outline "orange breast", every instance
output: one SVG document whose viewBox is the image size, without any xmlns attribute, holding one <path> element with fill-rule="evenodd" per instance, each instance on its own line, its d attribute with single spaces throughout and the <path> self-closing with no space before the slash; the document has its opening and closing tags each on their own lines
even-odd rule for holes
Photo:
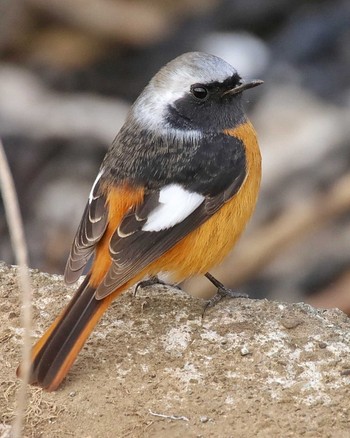
<svg viewBox="0 0 350 438">
<path fill-rule="evenodd" d="M 215 265 L 219 264 L 232 248 L 244 229 L 255 208 L 261 179 L 261 157 L 254 128 L 249 121 L 232 130 L 225 132 L 242 140 L 246 149 L 246 157 L 247 175 L 245 181 L 236 195 L 219 210 L 216 214 L 176 245 L 157 261 L 148 268 L 147 272 L 154 275 L 161 271 L 170 273 L 171 281 L 181 281 L 193 275 L 206 272 Z"/>
</svg>

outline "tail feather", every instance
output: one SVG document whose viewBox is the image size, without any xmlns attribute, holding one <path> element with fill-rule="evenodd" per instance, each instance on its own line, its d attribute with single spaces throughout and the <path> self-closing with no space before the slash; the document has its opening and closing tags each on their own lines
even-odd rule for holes
<svg viewBox="0 0 350 438">
<path fill-rule="evenodd" d="M 49 391 L 55 390 L 59 385 L 66 375 L 91 332 L 113 299 L 113 294 L 102 300 L 95 300 L 95 288 L 89 285 L 89 276 L 87 276 L 68 305 L 52 324 L 42 337 L 33 348 L 32 353 L 32 367 L 30 379 L 30 384 L 35 384 Z M 20 366 L 16 373 L 20 375 Z"/>
</svg>

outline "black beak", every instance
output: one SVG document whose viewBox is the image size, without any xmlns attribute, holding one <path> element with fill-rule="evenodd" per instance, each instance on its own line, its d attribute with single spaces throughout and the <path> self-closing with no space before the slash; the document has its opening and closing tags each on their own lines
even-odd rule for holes
<svg viewBox="0 0 350 438">
<path fill-rule="evenodd" d="M 249 82 L 246 82 L 242 81 L 242 83 L 234 88 L 227 91 L 222 95 L 224 95 L 228 94 L 232 95 L 240 93 L 245 90 L 253 88 L 264 83 L 264 81 L 260 80 L 253 80 Z"/>
</svg>

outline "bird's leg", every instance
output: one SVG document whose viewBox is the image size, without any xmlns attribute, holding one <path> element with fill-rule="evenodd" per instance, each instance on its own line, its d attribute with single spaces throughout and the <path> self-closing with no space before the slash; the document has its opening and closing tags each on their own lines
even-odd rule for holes
<svg viewBox="0 0 350 438">
<path fill-rule="evenodd" d="M 205 275 L 208 280 L 215 286 L 217 287 L 217 292 L 210 300 L 209 299 L 205 305 L 203 312 L 203 317 L 207 308 L 215 306 L 215 305 L 225 297 L 232 298 L 248 298 L 248 295 L 244 293 L 227 288 L 219 281 L 208 272 Z"/>
</svg>

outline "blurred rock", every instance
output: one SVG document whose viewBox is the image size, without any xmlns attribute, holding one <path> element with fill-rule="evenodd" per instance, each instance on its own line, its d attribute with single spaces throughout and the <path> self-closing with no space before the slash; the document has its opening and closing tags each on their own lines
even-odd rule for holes
<svg viewBox="0 0 350 438">
<path fill-rule="evenodd" d="M 299 8 L 306 0 L 279 0 L 275 1 L 267 0 L 222 0 L 218 7 L 218 14 L 221 19 L 222 25 L 228 27 L 252 30 L 268 33 L 270 33 L 277 28 L 284 19 L 294 10 Z"/>
<path fill-rule="evenodd" d="M 155 6 L 149 2 L 129 2 L 118 0 L 111 1 L 109 0 L 76 0 L 73 4 L 68 0 L 29 0 L 28 3 L 48 16 L 52 17 L 66 25 L 77 28 L 84 32 L 92 34 L 96 39 L 100 38 L 110 40 L 115 40 L 120 41 L 125 44 L 136 45 L 142 45 L 153 42 L 161 37 L 171 29 L 172 23 L 162 9 Z"/>
<path fill-rule="evenodd" d="M 301 79 L 303 87 L 316 93 L 323 97 L 338 103 L 344 104 L 343 89 L 350 89 L 350 34 L 349 30 L 350 14 L 350 3 L 346 0 L 335 0 L 337 1 L 307 2 L 300 8 L 295 8 L 279 31 L 271 40 L 271 49 L 276 62 L 284 61 L 290 65 L 297 66 Z"/>
<path fill-rule="evenodd" d="M 267 78 L 265 89 L 252 114 L 252 118 L 258 134 L 263 157 L 263 181 L 258 214 L 263 216 L 265 207 L 273 211 L 277 211 L 287 204 L 313 194 L 321 187 L 326 187 L 336 178 L 349 169 L 350 159 L 350 152 L 348 146 L 350 135 L 350 108 L 337 107 L 318 98 L 310 92 L 293 84 L 281 86 L 270 83 Z"/>
<path fill-rule="evenodd" d="M 269 65 L 270 55 L 268 46 L 260 39 L 246 32 L 236 33 L 230 33 L 209 33 L 202 38 L 199 44 L 199 50 L 219 56 L 235 67 L 236 69 L 243 78 L 254 78 L 263 73 Z"/>
<path fill-rule="evenodd" d="M 10 167 L 14 169 L 14 178 L 17 190 L 20 195 L 20 205 L 25 221 L 25 229 L 28 242 L 31 264 L 47 271 L 62 271 L 70 248 L 71 243 L 87 200 L 88 195 L 106 150 L 106 145 L 85 137 L 81 137 L 70 141 L 58 138 L 54 140 L 38 142 L 31 142 L 24 139 L 8 139 L 5 143 Z M 0 259 L 13 261 L 9 240 L 4 235 L 0 249 Z"/>
<path fill-rule="evenodd" d="M 63 139 L 69 139 L 80 136 L 91 137 L 109 145 L 124 122 L 128 109 L 128 105 L 120 100 L 101 97 L 85 93 L 64 94 L 52 92 L 41 83 L 36 76 L 16 67 L 8 65 L 0 65 L 0 132 L 5 136 L 21 133 L 31 138 L 40 140 L 52 137 L 59 137 Z"/>
</svg>

